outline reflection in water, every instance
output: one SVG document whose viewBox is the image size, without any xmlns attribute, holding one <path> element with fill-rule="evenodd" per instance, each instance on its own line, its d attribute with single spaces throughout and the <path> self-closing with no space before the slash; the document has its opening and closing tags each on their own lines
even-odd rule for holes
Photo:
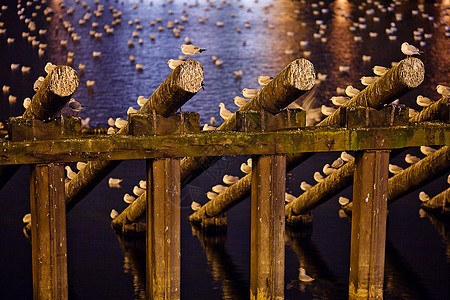
<svg viewBox="0 0 450 300">
<path fill-rule="evenodd" d="M 286 243 L 291 247 L 298 257 L 299 265 L 307 271 L 305 272 L 316 280 L 310 283 L 304 283 L 299 281 L 288 283 L 288 288 L 298 283 L 300 291 L 304 291 L 307 286 L 310 289 L 312 294 L 319 299 L 345 299 L 348 295 L 347 286 L 338 285 L 337 280 L 326 263 L 322 258 L 320 253 L 311 239 L 311 227 L 302 231 L 290 231 L 288 227 L 286 227 Z"/>
<path fill-rule="evenodd" d="M 121 233 L 117 231 L 116 236 L 119 242 L 124 255 L 124 272 L 129 273 L 133 276 L 134 294 L 134 299 L 145 299 L 146 283 L 146 240 L 145 236 L 138 237 L 128 238 Z"/>
<path fill-rule="evenodd" d="M 223 292 L 222 297 L 224 299 L 248 299 L 250 290 L 248 283 L 242 279 L 242 276 L 233 262 L 225 247 L 226 233 L 211 235 L 206 234 L 201 230 L 197 229 L 194 225 L 192 229 L 193 234 L 197 236 L 206 253 L 206 256 L 210 270 L 213 276 L 215 282 L 220 283 Z"/>
<path fill-rule="evenodd" d="M 393 245 L 389 239 L 386 239 L 386 248 L 385 255 L 386 253 L 385 268 L 385 289 L 386 299 L 428 299 L 432 299 L 429 292 L 424 285 L 418 274 L 414 272 L 412 267 Z"/>
<path fill-rule="evenodd" d="M 446 247 L 446 256 L 447 262 L 450 262 L 450 227 L 449 220 L 441 217 L 437 215 L 426 211 L 421 209 L 420 213 L 422 213 L 429 219 L 431 223 L 435 228 L 437 232 L 441 235 Z"/>
</svg>

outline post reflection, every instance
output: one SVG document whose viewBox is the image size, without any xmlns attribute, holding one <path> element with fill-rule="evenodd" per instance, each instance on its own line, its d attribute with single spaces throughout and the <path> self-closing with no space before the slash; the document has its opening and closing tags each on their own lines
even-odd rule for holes
<svg viewBox="0 0 450 300">
<path fill-rule="evenodd" d="M 308 228 L 303 230 L 292 230 L 288 227 L 286 227 L 286 244 L 289 245 L 298 257 L 299 265 L 305 269 L 307 274 L 314 278 L 314 281 L 309 284 L 298 281 L 298 288 L 302 291 L 304 291 L 307 285 L 314 297 L 318 299 L 343 299 L 348 297 L 348 293 L 347 286 L 339 285 L 335 276 L 331 271 L 327 264 L 323 259 L 315 244 L 311 239 L 311 234 L 312 228 Z M 294 285 L 297 284 L 293 282 L 288 285 Z"/>
<path fill-rule="evenodd" d="M 225 246 L 226 236 L 226 232 L 218 233 L 209 235 L 203 231 L 191 225 L 193 234 L 196 235 L 205 251 L 209 267 L 208 268 L 212 275 L 215 282 L 221 285 L 222 291 L 222 299 L 249 299 L 249 283 L 243 279 L 243 277 L 234 263 Z"/>
<path fill-rule="evenodd" d="M 450 225 L 448 221 L 448 219 L 443 218 L 435 214 L 426 211 L 422 209 L 418 212 L 422 215 L 427 217 L 432 225 L 434 226 L 436 230 L 441 236 L 446 248 L 446 257 L 448 263 L 450 260 Z"/>
</svg>

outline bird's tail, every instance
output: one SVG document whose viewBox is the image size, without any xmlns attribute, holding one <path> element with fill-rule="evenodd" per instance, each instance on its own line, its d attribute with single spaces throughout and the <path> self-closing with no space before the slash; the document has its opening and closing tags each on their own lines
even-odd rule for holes
<svg viewBox="0 0 450 300">
<path fill-rule="evenodd" d="M 207 50 L 208 49 L 199 49 L 199 53 L 201 53 Z"/>
</svg>

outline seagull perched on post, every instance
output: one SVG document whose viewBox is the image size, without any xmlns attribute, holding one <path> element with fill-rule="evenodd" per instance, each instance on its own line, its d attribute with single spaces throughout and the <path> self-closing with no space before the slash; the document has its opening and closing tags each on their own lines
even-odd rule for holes
<svg viewBox="0 0 450 300">
<path fill-rule="evenodd" d="M 201 53 L 207 50 L 208 49 L 202 49 L 198 47 L 191 44 L 185 45 L 187 44 L 184 44 L 178 48 L 181 49 L 181 50 L 183 54 L 188 56 L 188 58 L 189 60 L 191 55 L 192 56 L 196 54 L 197 53 Z"/>
<path fill-rule="evenodd" d="M 232 117 L 233 113 L 227 109 L 226 110 L 225 105 L 224 103 L 220 103 L 219 105 L 220 109 L 220 116 L 226 121 Z"/>
<path fill-rule="evenodd" d="M 78 112 L 82 110 L 85 107 L 83 106 L 82 106 L 80 102 L 77 101 L 73 98 L 71 98 L 68 104 L 68 106 L 72 111 L 78 115 Z"/>
<path fill-rule="evenodd" d="M 408 56 L 408 57 L 416 54 L 420 55 L 420 52 L 418 48 L 414 46 L 409 44 L 408 42 L 404 42 L 403 44 L 402 42 L 401 49 L 402 53 Z"/>
<path fill-rule="evenodd" d="M 169 61 L 167 63 L 170 69 L 174 69 L 183 63 L 183 61 L 181 60 L 169 59 Z"/>
</svg>

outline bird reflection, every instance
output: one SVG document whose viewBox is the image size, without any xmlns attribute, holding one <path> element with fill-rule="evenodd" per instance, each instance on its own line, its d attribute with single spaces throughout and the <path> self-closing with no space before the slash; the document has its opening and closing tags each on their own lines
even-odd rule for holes
<svg viewBox="0 0 450 300">
<path fill-rule="evenodd" d="M 301 230 L 297 229 L 294 230 L 286 226 L 286 244 L 289 245 L 296 254 L 298 258 L 300 266 L 305 269 L 308 274 L 315 280 L 310 283 L 305 283 L 298 281 L 298 288 L 303 292 L 307 286 L 316 299 L 343 299 L 348 297 L 348 293 L 347 286 L 339 285 L 336 278 L 329 268 L 325 261 L 321 257 L 320 253 L 311 239 L 312 229 L 311 227 L 305 228 Z M 288 283 L 288 289 L 293 287 L 297 282 Z"/>
<path fill-rule="evenodd" d="M 207 233 L 192 225 L 192 233 L 197 236 L 201 244 L 205 251 L 210 271 L 213 276 L 215 282 L 220 283 L 222 287 L 222 299 L 249 299 L 249 283 L 243 280 L 243 276 L 239 271 L 225 247 L 226 233 L 216 233 L 208 235 Z"/>
<path fill-rule="evenodd" d="M 424 210 L 421 210 L 435 228 L 437 232 L 441 235 L 446 248 L 446 252 L 447 262 L 450 262 L 450 224 L 448 220 L 437 215 Z"/>
</svg>

